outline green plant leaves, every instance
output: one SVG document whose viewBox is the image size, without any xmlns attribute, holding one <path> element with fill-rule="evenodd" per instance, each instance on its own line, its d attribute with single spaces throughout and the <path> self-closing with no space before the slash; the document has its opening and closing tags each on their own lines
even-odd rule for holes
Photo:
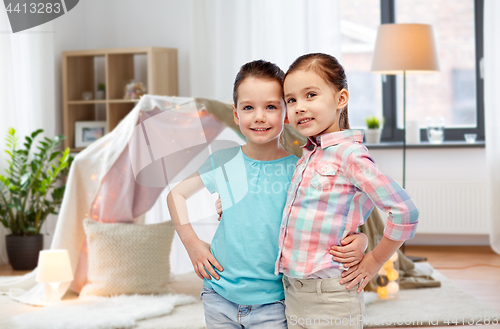
<svg viewBox="0 0 500 329">
<path fill-rule="evenodd" d="M 43 129 L 39 129 L 35 131 L 31 134 L 31 138 L 34 139 L 36 138 L 36 136 L 43 132 Z"/>
<path fill-rule="evenodd" d="M 61 152 L 55 151 L 57 152 L 53 152 L 50 157 L 49 159 L 49 163 L 50 162 L 57 157 L 60 153 Z"/>
<path fill-rule="evenodd" d="M 12 199 L 14 207 L 17 211 L 21 211 L 22 210 L 20 200 L 18 198 L 14 198 Z"/>
<path fill-rule="evenodd" d="M 26 172 L 28 173 L 24 173 L 21 178 L 21 190 L 25 190 L 30 184 L 33 176 L 31 172 Z"/>
<path fill-rule="evenodd" d="M 58 209 L 62 202 L 65 186 L 57 186 L 56 182 L 67 175 L 72 158 L 69 154 L 69 147 L 63 151 L 57 151 L 61 141 L 65 139 L 65 135 L 59 135 L 52 139 L 45 137 L 37 143 L 36 148 L 37 152 L 33 152 L 30 158 L 30 154 L 36 138 L 44 131 L 40 129 L 32 132 L 30 136 L 25 136 L 24 149 L 17 150 L 17 138 L 15 129 L 10 128 L 6 138 L 8 161 L 9 166 L 6 170 L 7 176 L 0 175 L 0 222 L 15 235 L 31 235 L 38 234 L 44 221 L 49 214 L 57 214 Z"/>
<path fill-rule="evenodd" d="M 60 201 L 61 201 L 63 197 L 65 189 L 65 186 L 60 186 L 62 187 L 55 188 L 52 193 L 52 199 L 55 201 L 53 202 Z"/>
<path fill-rule="evenodd" d="M 2 175 L 0 175 L 0 183 L 1 181 L 4 185 L 8 187 L 10 184 L 10 180 Z"/>
<path fill-rule="evenodd" d="M 379 129 L 381 125 L 379 119 L 375 116 L 369 116 L 367 117 L 366 117 L 365 121 L 367 125 L 368 129 Z M 383 117 L 382 120 L 383 122 Z"/>
</svg>

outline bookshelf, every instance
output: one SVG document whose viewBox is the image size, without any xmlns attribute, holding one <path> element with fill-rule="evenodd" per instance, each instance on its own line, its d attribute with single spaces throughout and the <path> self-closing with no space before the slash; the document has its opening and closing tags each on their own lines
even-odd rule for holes
<svg viewBox="0 0 500 329">
<path fill-rule="evenodd" d="M 148 94 L 173 96 L 178 96 L 178 81 L 177 48 L 142 47 L 138 48 L 124 48 L 70 51 L 62 52 L 63 116 L 63 122 L 65 138 L 65 147 L 69 147 L 73 153 L 84 149 L 75 147 L 75 121 L 105 121 L 108 132 L 114 129 L 118 124 L 134 107 L 138 100 L 124 99 L 124 88 L 126 83 L 132 80 L 142 82 L 146 87 Z M 105 99 L 95 99 L 98 83 L 105 83 Z M 83 100 L 83 93 L 87 91 L 92 92 L 93 100 Z"/>
</svg>

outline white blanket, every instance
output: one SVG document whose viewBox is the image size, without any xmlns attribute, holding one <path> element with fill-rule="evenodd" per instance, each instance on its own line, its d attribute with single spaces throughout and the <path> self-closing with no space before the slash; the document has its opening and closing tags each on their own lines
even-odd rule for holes
<svg viewBox="0 0 500 329">
<path fill-rule="evenodd" d="M 146 296 L 138 295 L 129 296 L 123 295 L 110 298 L 104 297 L 90 296 L 61 303 L 47 306 L 47 307 L 28 313 L 19 314 L 11 320 L 16 328 L 21 329 L 29 329 L 33 328 L 44 329 L 98 329 L 131 328 L 135 326 L 139 320 L 152 318 L 169 314 L 177 306 L 189 304 L 196 302 L 195 297 L 184 295 L 161 295 L 157 296 L 151 295 Z"/>
<path fill-rule="evenodd" d="M 79 292 L 85 283 L 87 271 L 85 245 L 86 241 L 82 223 L 85 218 L 106 222 L 130 222 L 141 216 L 154 205 L 158 197 L 168 183 L 166 176 L 163 184 L 152 187 L 141 186 L 135 182 L 141 169 L 130 162 L 128 143 L 134 135 L 134 129 L 152 116 L 148 112 L 162 114 L 169 110 L 194 102 L 192 98 L 169 97 L 144 95 L 134 108 L 119 124 L 115 129 L 88 147 L 77 155 L 71 167 L 52 243 L 51 249 L 64 249 L 68 250 L 75 279 L 72 283 L 72 290 Z M 12 278 L 0 278 L 0 293 L 8 294 L 12 298 L 23 303 L 34 305 L 45 305 L 45 286 L 35 283 L 35 271 L 24 276 Z M 193 130 L 199 129 L 201 119 L 206 140 L 209 144 L 224 129 L 224 125 L 209 115 L 199 116 L 198 121 L 186 120 L 177 124 L 177 137 L 187 137 L 181 135 L 180 131 L 185 131 L 189 139 Z M 154 143 L 148 143 L 143 149 L 135 150 L 134 159 L 139 156 L 137 152 L 152 154 L 151 158 L 160 161 L 151 151 Z M 187 165 L 179 161 L 171 161 L 174 166 L 170 174 L 175 175 Z M 69 281 L 62 286 L 59 292 L 62 296 L 70 285 Z M 161 133 L 161 129 L 156 132 Z"/>
</svg>

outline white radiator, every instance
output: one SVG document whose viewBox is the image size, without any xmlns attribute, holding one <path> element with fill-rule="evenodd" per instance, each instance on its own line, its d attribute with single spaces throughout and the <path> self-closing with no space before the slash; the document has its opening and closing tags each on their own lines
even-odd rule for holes
<svg viewBox="0 0 500 329">
<path fill-rule="evenodd" d="M 420 211 L 419 222 L 416 233 L 451 234 L 488 234 L 489 225 L 486 213 L 486 203 L 487 189 L 486 182 L 459 182 L 437 181 L 411 181 L 406 184 L 407 190 L 415 201 Z"/>
</svg>

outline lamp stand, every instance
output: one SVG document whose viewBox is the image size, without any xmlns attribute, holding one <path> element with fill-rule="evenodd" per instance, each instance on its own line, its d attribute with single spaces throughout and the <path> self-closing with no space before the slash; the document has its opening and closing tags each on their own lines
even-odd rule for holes
<svg viewBox="0 0 500 329">
<path fill-rule="evenodd" d="M 61 283 L 59 282 L 48 282 L 50 283 L 45 283 L 48 284 L 50 287 L 50 296 L 46 299 L 47 303 L 47 305 L 51 304 L 55 304 L 60 302 L 61 301 L 61 297 L 59 294 L 59 288 Z"/>
<path fill-rule="evenodd" d="M 403 71 L 403 120 L 404 120 L 403 124 L 404 128 L 403 129 L 403 174 L 402 185 L 403 189 L 405 189 L 405 185 L 406 157 L 406 71 Z M 427 259 L 426 257 L 414 256 L 408 256 L 404 255 L 413 262 L 426 261 Z M 402 253 L 405 254 L 405 241 L 402 245 Z"/>
</svg>

